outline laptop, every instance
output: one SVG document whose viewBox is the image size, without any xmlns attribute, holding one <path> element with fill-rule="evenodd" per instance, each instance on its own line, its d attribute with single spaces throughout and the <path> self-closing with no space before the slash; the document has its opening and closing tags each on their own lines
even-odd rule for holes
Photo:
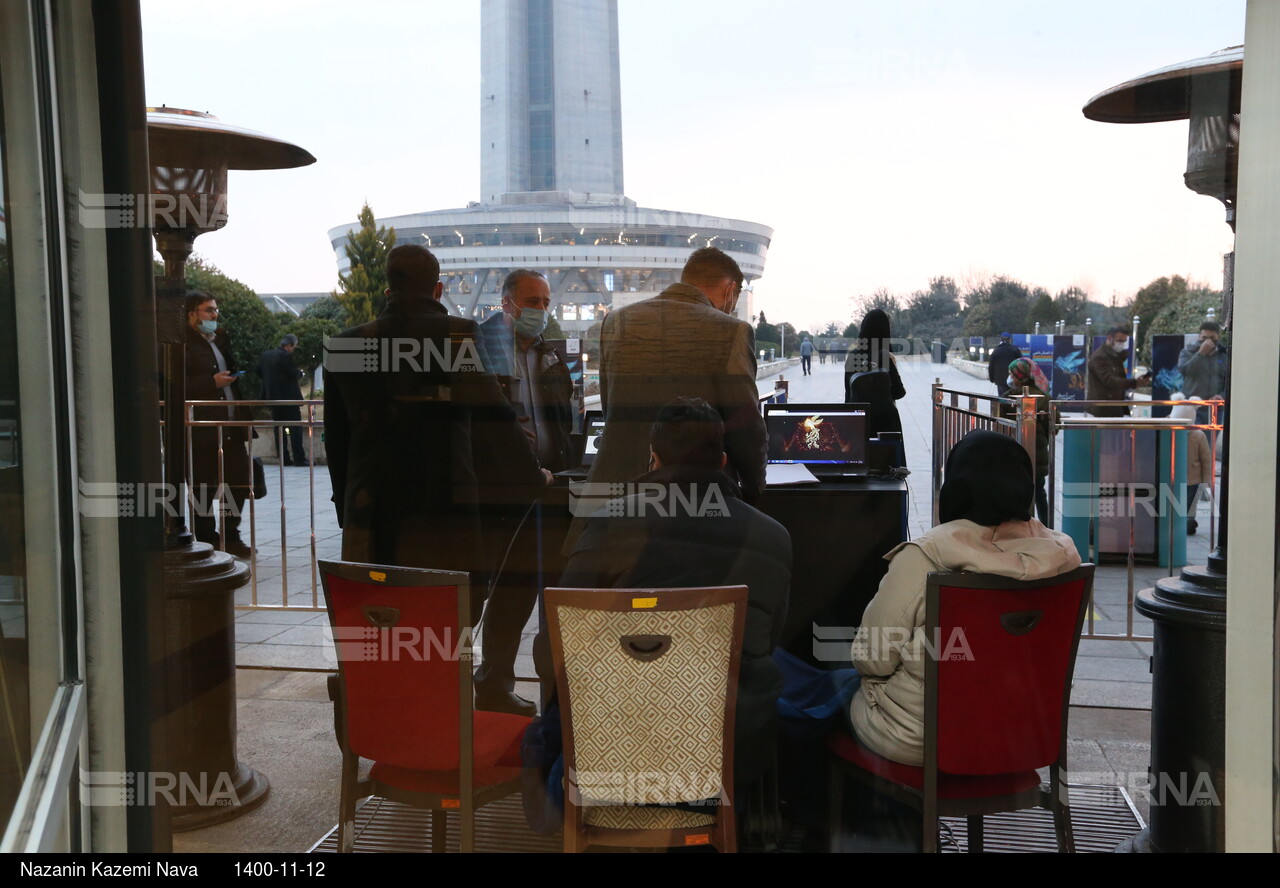
<svg viewBox="0 0 1280 888">
<path fill-rule="evenodd" d="M 765 419 L 768 442 L 767 462 L 769 466 L 804 466 L 818 479 L 863 477 L 867 476 L 868 404 L 837 404 L 791 403 L 765 405 Z"/>
<path fill-rule="evenodd" d="M 586 413 L 583 426 L 585 443 L 581 466 L 588 469 L 591 467 L 598 452 L 605 425 L 603 412 L 598 410 L 591 410 Z"/>
</svg>

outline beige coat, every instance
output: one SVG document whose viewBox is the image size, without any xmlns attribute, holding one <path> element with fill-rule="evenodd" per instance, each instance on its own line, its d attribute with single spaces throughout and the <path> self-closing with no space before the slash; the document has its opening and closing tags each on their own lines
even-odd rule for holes
<svg viewBox="0 0 1280 888">
<path fill-rule="evenodd" d="M 891 560 L 890 568 L 865 612 L 852 649 L 852 662 L 862 676 L 862 683 L 851 704 L 852 723 L 859 739 L 871 750 L 894 761 L 916 766 L 922 764 L 925 654 L 923 634 L 912 631 L 925 625 L 925 592 L 928 573 L 935 571 L 969 571 L 1029 580 L 1054 576 L 1077 568 L 1082 562 L 1070 537 L 1045 527 L 1038 520 L 1007 522 L 997 527 L 985 527 L 963 519 L 936 526 L 918 539 L 898 546 L 886 557 Z"/>
<path fill-rule="evenodd" d="M 1190 485 L 1212 483 L 1215 469 L 1215 462 L 1209 446 L 1205 431 L 1194 429 L 1187 432 L 1187 462 L 1186 483 Z"/>
</svg>

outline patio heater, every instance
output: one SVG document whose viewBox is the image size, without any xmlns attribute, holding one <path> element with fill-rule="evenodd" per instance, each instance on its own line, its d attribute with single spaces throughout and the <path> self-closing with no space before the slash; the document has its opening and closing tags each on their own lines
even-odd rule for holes
<svg viewBox="0 0 1280 888">
<path fill-rule="evenodd" d="M 1224 435 L 1219 534 L 1206 566 L 1185 566 L 1178 577 L 1160 580 L 1154 589 L 1141 591 L 1135 608 L 1154 621 L 1154 635 L 1151 762 L 1153 797 L 1150 828 L 1125 844 L 1133 851 L 1223 851 L 1226 845 L 1223 800 L 1225 756 L 1225 651 L 1230 415 L 1228 411 Z M 1116 123 L 1140 123 L 1189 119 L 1188 159 L 1184 182 L 1192 191 L 1219 199 L 1226 207 L 1226 220 L 1234 232 L 1244 48 L 1237 45 L 1191 61 L 1168 66 L 1114 87 L 1092 98 L 1082 111 L 1088 119 Z M 1224 278 L 1225 322 L 1230 326 L 1234 256 L 1227 256 Z M 1169 797 L 1185 787 L 1189 794 L 1204 799 L 1213 794 L 1210 804 L 1172 804 Z M 1225 385 L 1230 405 L 1230 369 Z"/>
<path fill-rule="evenodd" d="M 236 759 L 236 709 L 234 645 L 234 592 L 249 582 L 249 567 L 205 543 L 195 542 L 186 525 L 184 508 L 172 509 L 165 522 L 166 668 L 169 768 L 178 786 L 197 786 L 199 792 L 175 792 L 180 804 L 170 806 L 172 831 L 189 830 L 232 819 L 264 802 L 270 786 L 261 774 Z M 316 160 L 298 146 L 221 122 L 210 114 L 163 107 L 148 109 L 148 142 L 152 192 L 146 209 L 165 271 L 156 281 L 156 322 L 164 372 L 164 474 L 180 505 L 186 503 L 185 344 L 187 330 L 185 268 L 195 237 L 226 226 L 227 170 L 299 167 Z"/>
</svg>

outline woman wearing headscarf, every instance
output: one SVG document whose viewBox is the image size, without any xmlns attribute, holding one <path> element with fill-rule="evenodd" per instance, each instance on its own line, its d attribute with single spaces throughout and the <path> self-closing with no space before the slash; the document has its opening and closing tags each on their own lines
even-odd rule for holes
<svg viewBox="0 0 1280 888">
<path fill-rule="evenodd" d="M 1072 540 L 1064 534 L 1047 528 L 1030 515 L 1034 483 L 1029 455 L 1014 439 L 993 432 L 975 430 L 959 442 L 948 457 L 940 500 L 941 523 L 916 540 L 898 546 L 887 557 L 892 564 L 867 608 L 853 645 L 853 664 L 862 678 L 850 705 L 850 719 L 857 739 L 879 755 L 907 765 L 922 765 L 925 655 L 923 634 L 915 631 L 925 625 L 925 593 L 928 573 L 936 571 L 965 571 L 995 574 L 1026 581 L 1045 578 L 1071 571 L 1082 563 Z"/>
<path fill-rule="evenodd" d="M 846 401 L 851 403 L 867 400 L 870 406 L 868 421 L 869 437 L 877 437 L 884 431 L 901 435 L 902 427 L 895 401 L 904 397 L 906 393 L 892 354 L 890 321 L 888 315 L 880 309 L 871 309 L 865 316 L 860 327 L 858 340 L 850 350 L 846 360 L 844 378 Z M 880 385 L 868 386 L 862 390 L 875 393 L 869 396 L 864 394 L 856 395 L 852 392 L 850 384 L 854 377 L 867 372 L 885 370 L 887 374 Z M 905 456 L 899 444 L 899 455 L 895 465 L 905 465 Z"/>
<path fill-rule="evenodd" d="M 1056 433 L 1057 414 L 1051 403 L 1048 395 L 1049 385 L 1048 380 L 1035 362 L 1023 356 L 1009 363 L 1006 397 L 1021 396 L 1025 388 L 1027 394 L 1038 398 L 1036 412 L 1036 433 L 1035 476 L 1036 480 L 1035 505 L 1038 519 L 1047 526 L 1052 526 L 1047 494 L 1046 483 L 1049 470 L 1050 449 L 1053 437 Z M 1014 404 L 1001 405 L 1001 414 L 1008 418 L 1017 418 L 1017 409 Z"/>
</svg>

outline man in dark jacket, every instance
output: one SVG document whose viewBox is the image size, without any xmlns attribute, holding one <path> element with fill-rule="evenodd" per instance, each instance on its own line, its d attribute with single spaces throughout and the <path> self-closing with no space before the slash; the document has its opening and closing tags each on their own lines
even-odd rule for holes
<svg viewBox="0 0 1280 888">
<path fill-rule="evenodd" d="M 650 470 L 628 486 L 640 493 L 621 502 L 613 502 L 589 520 L 559 583 L 564 587 L 605 588 L 747 585 L 749 593 L 738 690 L 734 756 L 736 786 L 743 788 L 762 775 L 774 760 L 777 728 L 776 706 L 783 682 L 772 656 L 786 617 L 791 569 L 791 539 L 784 527 L 740 499 L 737 486 L 725 475 L 724 426 L 716 411 L 703 400 L 680 398 L 661 410 L 652 428 Z M 679 487 L 680 494 L 656 495 L 654 485 L 668 493 Z"/>
<path fill-rule="evenodd" d="M 1086 399 L 1092 401 L 1117 401 L 1124 400 L 1128 391 L 1148 383 L 1151 377 L 1149 373 L 1138 379 L 1128 378 L 1124 360 L 1129 348 L 1129 331 L 1121 325 L 1110 329 L 1104 342 L 1090 357 L 1087 367 L 1087 388 Z M 1128 407 L 1116 406 L 1096 406 L 1088 408 L 1088 413 L 1100 417 L 1123 417 L 1129 414 Z"/>
<path fill-rule="evenodd" d="M 251 489 L 251 471 L 246 445 L 249 440 L 248 428 L 243 426 L 226 426 L 221 429 L 222 460 L 219 464 L 219 429 L 215 427 L 192 427 L 190 433 L 192 461 L 193 531 L 198 541 L 206 542 L 235 556 L 250 557 L 253 551 L 240 537 L 241 517 Z M 240 399 L 236 383 L 240 375 L 234 357 L 228 331 L 219 324 L 220 316 L 216 299 L 208 293 L 193 291 L 186 297 L 187 321 L 185 359 L 186 397 L 188 401 L 228 401 L 226 408 L 210 406 L 195 408 L 192 417 L 198 421 L 247 421 L 253 418 L 247 408 L 234 404 Z M 222 520 L 220 534 L 215 524 L 213 505 L 216 497 L 219 503 Z"/>
<path fill-rule="evenodd" d="M 502 288 L 502 311 L 479 325 L 486 369 L 496 374 L 524 429 L 540 466 L 553 473 L 571 468 L 572 382 L 565 360 L 541 337 L 549 316 L 550 288 L 544 276 L 537 271 L 518 269 L 507 275 Z M 475 675 L 477 705 L 485 709 L 533 715 L 534 704 L 514 694 L 514 666 L 522 631 L 530 616 L 541 587 L 553 583 L 555 578 L 540 574 L 544 553 L 540 551 L 539 513 L 526 517 L 526 506 L 517 503 L 503 515 L 495 515 L 494 525 L 503 539 L 512 538 L 503 568 L 495 580 L 484 623 L 483 660 Z M 553 678 L 549 673 L 540 677 L 549 682 Z"/>
<path fill-rule="evenodd" d="M 339 522 L 343 530 L 342 558 L 349 561 L 472 572 L 473 605 L 478 613 L 486 572 L 501 541 L 482 536 L 481 514 L 487 503 L 534 502 L 551 476 L 539 470 L 526 438 L 492 374 L 482 371 L 475 322 L 450 316 L 441 301 L 438 261 L 424 246 L 398 245 L 387 255 L 388 304 L 380 318 L 335 336 L 326 347 L 325 423 L 328 464 Z"/>
<path fill-rule="evenodd" d="M 990 353 L 989 359 L 988 378 L 996 388 L 998 396 L 1004 397 L 1008 389 L 1009 366 L 1012 361 L 1016 360 L 1022 356 L 1020 349 L 1012 344 L 1012 334 L 1003 331 L 1000 335 L 1000 342 Z"/>
<path fill-rule="evenodd" d="M 302 399 L 299 381 L 304 374 L 293 362 L 292 355 L 298 343 L 297 336 L 290 333 L 282 337 L 278 348 L 263 352 L 259 360 L 259 373 L 263 383 L 263 400 L 297 401 Z M 276 426 L 274 432 L 277 443 L 277 451 L 282 465 L 293 465 L 306 466 L 309 462 L 304 448 L 305 426 Z M 299 422 L 301 418 L 301 407 L 294 405 L 274 406 L 270 408 L 274 422 Z"/>
</svg>

